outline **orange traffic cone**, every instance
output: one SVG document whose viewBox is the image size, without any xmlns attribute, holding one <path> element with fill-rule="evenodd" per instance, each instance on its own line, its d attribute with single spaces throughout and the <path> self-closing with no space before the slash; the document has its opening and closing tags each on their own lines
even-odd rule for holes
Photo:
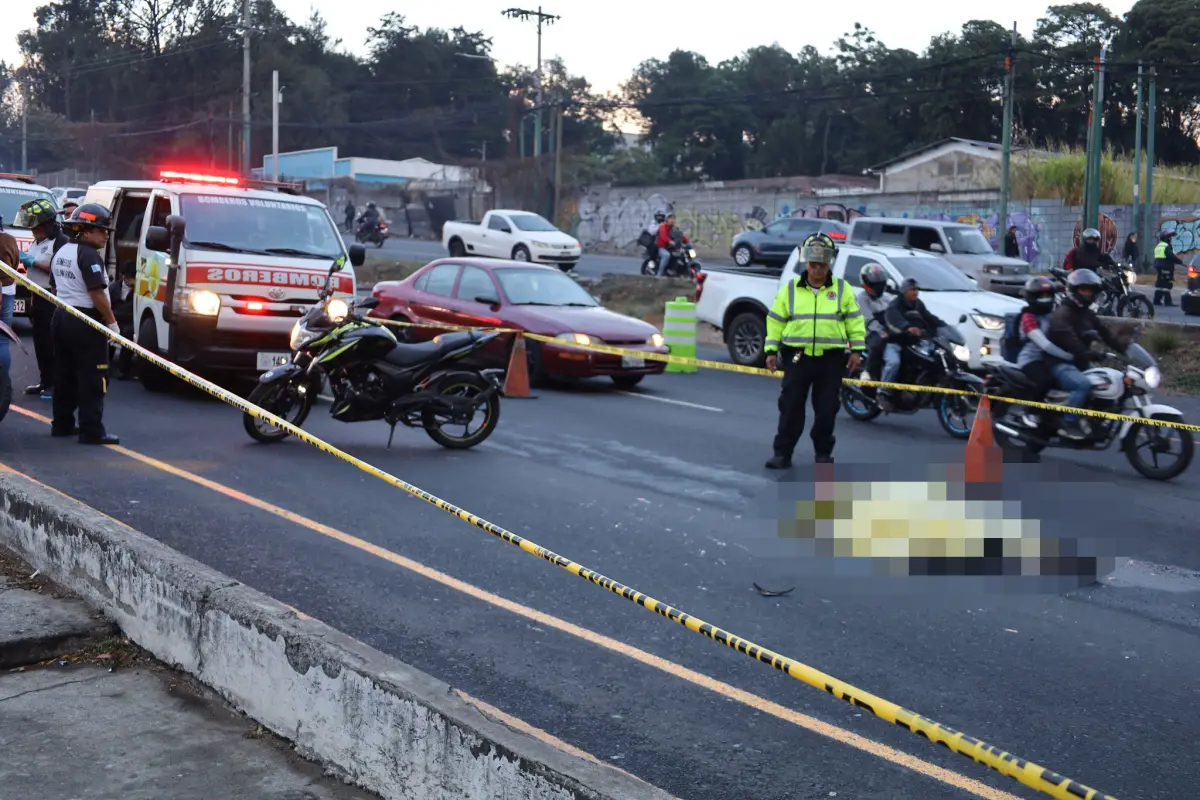
<svg viewBox="0 0 1200 800">
<path fill-rule="evenodd" d="M 504 396 L 508 398 L 527 398 L 531 399 L 535 397 L 531 392 L 525 342 L 522 333 L 515 333 L 503 389 Z"/>
<path fill-rule="evenodd" d="M 1002 452 L 994 441 L 989 397 L 983 396 L 980 401 L 965 450 L 964 481 L 968 483 L 1000 482 L 1002 464 Z"/>
</svg>

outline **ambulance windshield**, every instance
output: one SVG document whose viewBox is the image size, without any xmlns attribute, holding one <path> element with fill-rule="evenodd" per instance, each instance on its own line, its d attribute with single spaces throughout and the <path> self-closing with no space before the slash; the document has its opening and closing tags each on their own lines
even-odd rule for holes
<svg viewBox="0 0 1200 800">
<path fill-rule="evenodd" d="M 330 260 L 338 258 L 344 252 L 341 238 L 324 207 L 280 200 L 221 195 L 186 194 L 181 197 L 181 210 L 186 223 L 185 247 L 262 255 L 273 255 Z"/>
</svg>

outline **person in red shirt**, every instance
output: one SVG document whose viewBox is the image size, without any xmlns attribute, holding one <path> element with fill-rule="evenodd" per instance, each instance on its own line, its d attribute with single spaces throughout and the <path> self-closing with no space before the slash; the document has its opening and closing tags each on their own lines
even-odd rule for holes
<svg viewBox="0 0 1200 800">
<path fill-rule="evenodd" d="M 674 214 L 669 214 L 664 224 L 660 226 L 656 242 L 659 252 L 659 266 L 658 275 L 664 276 L 670 262 L 672 251 L 684 244 L 691 244 L 676 223 Z"/>
</svg>

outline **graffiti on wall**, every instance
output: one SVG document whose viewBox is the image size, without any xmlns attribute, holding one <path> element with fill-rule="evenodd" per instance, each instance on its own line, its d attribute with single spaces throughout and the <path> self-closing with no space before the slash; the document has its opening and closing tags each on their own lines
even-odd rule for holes
<svg viewBox="0 0 1200 800">
<path fill-rule="evenodd" d="M 632 247 L 641 233 L 651 222 L 656 211 L 671 212 L 673 208 L 669 200 L 662 194 L 656 193 L 643 197 L 636 193 L 624 194 L 613 192 L 603 196 L 585 190 L 572 207 L 566 203 L 560 215 L 559 225 L 581 241 L 585 248 L 617 250 Z"/>
<path fill-rule="evenodd" d="M 1173 231 L 1175 235 L 1172 245 L 1174 252 L 1179 255 L 1200 251 L 1200 219 L 1193 217 L 1189 218 L 1179 217 L 1177 218 L 1165 218 L 1161 220 L 1160 231 Z"/>
</svg>

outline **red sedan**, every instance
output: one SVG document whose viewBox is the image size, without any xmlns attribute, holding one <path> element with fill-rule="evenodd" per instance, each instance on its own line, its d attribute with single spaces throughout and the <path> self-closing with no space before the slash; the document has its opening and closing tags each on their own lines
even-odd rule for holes
<svg viewBox="0 0 1200 800">
<path fill-rule="evenodd" d="M 371 293 L 381 302 L 371 315 L 401 321 L 461 326 L 511 328 L 579 344 L 604 344 L 625 349 L 664 354 L 669 352 L 659 331 L 647 322 L 604 309 L 584 288 L 557 268 L 521 262 L 468 258 L 452 258 L 435 260 L 402 281 L 377 282 Z M 663 373 L 665 362 L 584 350 L 529 340 L 527 344 L 531 382 L 551 377 L 579 378 L 609 376 L 618 387 L 632 388 L 646 375 Z M 506 365 L 510 346 L 509 337 L 500 337 L 485 354 L 497 365 Z M 410 341 L 427 340 L 440 333 L 436 328 L 410 328 Z"/>
</svg>

